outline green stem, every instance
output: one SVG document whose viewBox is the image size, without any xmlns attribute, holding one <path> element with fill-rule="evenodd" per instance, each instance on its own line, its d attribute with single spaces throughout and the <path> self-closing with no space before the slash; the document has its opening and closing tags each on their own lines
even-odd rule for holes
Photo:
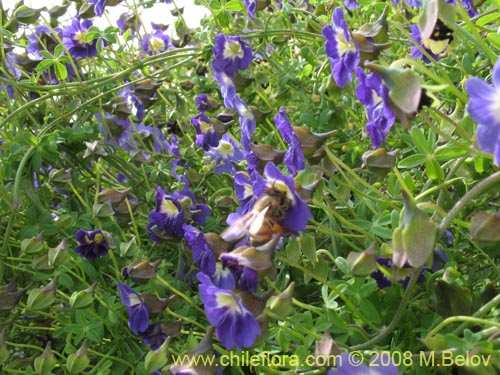
<svg viewBox="0 0 500 375">
<path fill-rule="evenodd" d="M 404 313 L 409 302 L 415 285 L 421 273 L 422 267 L 418 267 L 420 268 L 415 269 L 412 275 L 404 294 L 402 299 L 394 316 L 390 324 L 379 332 L 376 336 L 366 342 L 362 344 L 356 345 L 351 347 L 352 350 L 356 350 L 371 349 L 374 345 L 378 343 L 392 333 L 397 327 Z"/>
<path fill-rule="evenodd" d="M 499 304 L 500 304 L 500 294 L 496 296 L 491 300 L 476 311 L 471 317 L 478 318 L 484 315 L 490 311 Z M 466 327 L 467 323 L 463 323 L 452 333 L 456 334 L 456 335 L 463 331 L 464 328 Z"/>
<path fill-rule="evenodd" d="M 500 329 L 500 323 L 495 322 L 490 320 L 483 319 L 470 316 L 453 316 L 444 320 L 440 323 L 432 330 L 427 334 L 426 339 L 430 338 L 434 336 L 445 327 L 450 324 L 458 322 L 466 322 L 496 327 L 496 328 Z"/>
<path fill-rule="evenodd" d="M 3 280 L 5 270 L 4 265 L 5 264 L 4 259 L 8 256 L 13 256 L 13 254 L 8 254 L 9 245 L 8 245 L 12 229 L 13 223 L 14 223 L 19 209 L 21 204 L 20 199 L 21 192 L 20 190 L 22 178 L 27 161 L 28 162 L 35 150 L 34 146 L 30 147 L 21 160 L 18 168 L 16 172 L 15 180 L 14 184 L 13 197 L 12 210 L 8 220 L 7 227 L 5 231 L 3 244 L 2 249 L 0 255 L 0 280 Z"/>
<path fill-rule="evenodd" d="M 204 310 L 194 303 L 194 301 L 177 289 L 167 281 L 164 279 L 158 274 L 157 273 L 156 278 L 156 279 L 164 286 L 176 295 L 180 296 L 183 299 L 191 305 L 198 311 L 204 314 Z"/>
<path fill-rule="evenodd" d="M 457 202 L 448 213 L 446 217 L 443 218 L 438 228 L 437 234 L 437 238 L 440 238 L 444 232 L 458 214 L 460 210 L 466 206 L 473 198 L 496 186 L 500 184 L 500 171 L 491 175 L 480 182 L 476 185 L 469 191 L 459 200 Z"/>
</svg>

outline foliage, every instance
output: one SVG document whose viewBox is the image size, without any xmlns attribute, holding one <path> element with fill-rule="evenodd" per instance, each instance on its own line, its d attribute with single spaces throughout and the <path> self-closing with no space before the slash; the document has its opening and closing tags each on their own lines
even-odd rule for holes
<svg viewBox="0 0 500 375">
<path fill-rule="evenodd" d="M 326 1 L 198 0 L 209 12 L 198 28 L 189 29 L 182 9 L 167 1 L 177 21 L 169 27 L 143 24 L 140 12 L 164 1 L 75 1 L 47 9 L 32 9 L 19 3 L 14 9 L 2 9 L 0 21 L 0 210 L 0 370 L 6 374 L 189 374 L 353 373 L 345 363 L 321 363 L 320 357 L 352 352 L 383 373 L 433 374 L 452 373 L 496 374 L 500 367 L 499 327 L 500 275 L 497 246 L 500 124 L 499 1 L 483 2 L 432 0 L 397 2 L 346 1 L 343 6 Z M 206 366 L 175 362 L 176 357 L 240 355 L 276 355 L 277 360 Z M 102 29 L 93 24 L 97 13 L 104 17 L 118 2 L 128 8 L 115 25 Z M 465 355 L 490 359 L 481 363 L 459 361 Z"/>
</svg>

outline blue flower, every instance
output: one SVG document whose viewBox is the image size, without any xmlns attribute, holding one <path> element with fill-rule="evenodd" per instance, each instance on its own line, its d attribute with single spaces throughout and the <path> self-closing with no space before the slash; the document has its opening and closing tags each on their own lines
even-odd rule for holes
<svg viewBox="0 0 500 375">
<path fill-rule="evenodd" d="M 62 38 L 63 43 L 73 58 L 78 59 L 89 57 L 97 55 L 97 38 L 96 38 L 89 42 L 85 42 L 85 37 L 89 29 L 93 24 L 91 20 L 85 20 L 73 19 L 71 25 L 66 26 L 63 31 Z"/>
<path fill-rule="evenodd" d="M 241 133 L 241 143 L 247 153 L 250 151 L 250 145 L 252 136 L 255 131 L 256 127 L 256 123 L 255 118 L 252 111 L 244 101 L 238 96 L 233 100 L 234 108 L 237 112 L 239 116 L 240 127 Z"/>
<path fill-rule="evenodd" d="M 360 83 L 356 89 L 356 95 L 360 102 L 365 105 L 368 121 L 366 128 L 370 136 L 372 145 L 375 148 L 379 147 L 381 143 L 385 142 L 387 133 L 390 131 L 395 121 L 395 116 L 389 105 L 389 90 L 384 84 L 381 78 L 376 73 L 365 74 L 362 69 L 358 67 L 356 73 Z"/>
<path fill-rule="evenodd" d="M 239 298 L 231 291 L 218 288 L 214 285 L 209 277 L 203 273 L 199 273 L 198 278 L 201 283 L 199 285 L 199 293 L 204 305 L 205 312 L 208 320 L 215 328 L 216 335 L 228 351 L 235 347 L 239 350 L 250 347 L 254 344 L 258 336 L 261 335 L 262 331 L 256 319 Z"/>
<path fill-rule="evenodd" d="M 392 275 L 394 280 L 399 282 L 406 289 L 410 280 L 413 270 L 409 263 L 405 262 L 402 269 L 395 266 L 392 260 L 388 258 L 377 256 L 376 259 L 378 264 L 382 266 Z M 388 277 L 385 273 L 380 270 L 377 270 L 370 275 L 377 283 L 379 289 L 383 289 L 392 285 L 392 279 Z M 424 266 L 420 273 L 416 283 L 421 283 L 425 281 L 424 271 L 430 270 L 428 266 Z"/>
<path fill-rule="evenodd" d="M 217 147 L 219 143 L 219 137 L 215 129 L 211 123 L 209 118 L 203 113 L 201 113 L 191 118 L 191 124 L 195 127 L 197 135 L 195 143 L 200 146 L 207 152 L 211 147 Z"/>
<path fill-rule="evenodd" d="M 350 359 L 348 353 L 343 353 L 337 362 L 337 368 L 328 370 L 326 375 L 395 375 L 399 375 L 397 366 L 393 363 L 386 363 L 382 364 L 381 361 L 382 356 L 378 355 L 373 359 L 370 360 L 370 367 L 364 364 L 354 363 Z"/>
<path fill-rule="evenodd" d="M 184 237 L 192 251 L 193 259 L 194 259 L 199 270 L 203 273 L 210 276 L 214 275 L 216 268 L 216 260 L 215 253 L 205 240 L 205 236 L 201 231 L 194 227 L 190 225 L 185 224 L 183 228 L 185 232 Z"/>
<path fill-rule="evenodd" d="M 126 306 L 129 317 L 128 321 L 128 325 L 130 329 L 134 334 L 139 335 L 145 333 L 149 326 L 149 314 L 146 306 L 141 296 L 131 288 L 125 284 L 117 282 L 119 288 L 120 296 L 122 303 Z"/>
<path fill-rule="evenodd" d="M 45 25 L 40 25 L 36 27 L 35 32 L 30 35 L 29 40 L 30 42 L 27 47 L 27 52 L 34 55 L 38 59 L 44 59 L 40 54 L 40 50 L 46 50 L 53 54 L 55 47 L 58 43 L 57 39 L 53 36 L 49 27 Z M 58 27 L 53 29 L 60 39 L 62 36 L 63 30 Z"/>
<path fill-rule="evenodd" d="M 344 5 L 348 10 L 352 10 L 355 9 L 360 8 L 360 6 L 357 2 L 356 0 L 344 0 Z"/>
<path fill-rule="evenodd" d="M 213 70 L 217 72 L 223 72 L 232 78 L 238 71 L 247 69 L 252 60 L 252 49 L 238 37 L 225 36 L 223 33 L 217 35 L 215 39 L 216 43 L 215 47 L 212 49 L 215 55 L 212 64 Z"/>
<path fill-rule="evenodd" d="M 196 95 L 195 102 L 196 106 L 199 112 L 204 112 L 210 109 L 210 103 L 209 103 L 207 95 L 204 93 L 202 93 L 197 96 Z"/>
<path fill-rule="evenodd" d="M 214 161 L 216 165 L 213 169 L 214 172 L 219 174 L 226 173 L 235 173 L 235 168 L 233 163 L 237 163 L 244 159 L 244 155 L 240 147 L 231 137 L 227 132 L 222 137 L 217 147 L 211 147 L 209 151 L 206 152 L 206 155 L 210 157 Z"/>
<path fill-rule="evenodd" d="M 119 140 L 119 144 L 121 148 L 127 151 L 146 151 L 150 152 L 161 153 L 169 151 L 170 145 L 166 141 L 160 129 L 142 124 L 134 125 L 127 128 L 121 135 Z M 145 145 L 146 149 L 143 149 Z"/>
<path fill-rule="evenodd" d="M 217 81 L 221 87 L 221 94 L 223 98 L 226 108 L 231 109 L 236 108 L 234 103 L 238 97 L 236 93 L 236 86 L 234 80 L 230 76 L 223 72 L 214 71 L 214 77 Z"/>
<path fill-rule="evenodd" d="M 155 32 L 151 34 L 145 35 L 143 36 L 143 40 L 142 42 L 144 51 L 150 55 L 155 55 L 159 53 L 163 52 L 170 48 L 173 48 L 173 46 L 170 42 L 170 38 L 168 34 L 167 34 L 160 28 L 156 28 Z"/>
<path fill-rule="evenodd" d="M 323 29 L 322 33 L 326 40 L 325 45 L 325 52 L 329 59 L 331 64 L 331 68 L 334 80 L 339 87 L 344 87 L 352 78 L 352 71 L 358 66 L 360 59 L 359 47 L 350 33 L 344 18 L 344 13 L 342 8 L 336 8 L 332 14 L 333 27 L 327 24 Z"/>
<path fill-rule="evenodd" d="M 99 229 L 90 232 L 83 230 L 78 230 L 76 233 L 76 239 L 79 245 L 75 247 L 75 252 L 79 254 L 83 257 L 89 260 L 94 260 L 103 257 L 107 255 L 109 250 L 112 245 L 110 235 L 106 232 Z"/>
<path fill-rule="evenodd" d="M 297 193 L 295 187 L 295 182 L 292 176 L 284 175 L 271 161 L 265 166 L 264 173 L 267 179 L 258 180 L 255 182 L 253 190 L 255 196 L 259 197 L 263 195 L 266 189 L 271 188 L 277 184 L 278 184 L 287 189 L 287 197 L 293 202 L 286 212 L 283 221 L 278 223 L 285 229 L 291 233 L 296 235 L 305 229 L 308 219 L 313 217 L 307 205 L 301 197 Z"/>
<path fill-rule="evenodd" d="M 136 31 L 136 22 L 135 15 L 133 14 L 123 13 L 116 22 L 120 30 L 120 35 L 124 34 L 126 30 L 130 29 L 130 35 L 134 35 Z"/>
<path fill-rule="evenodd" d="M 104 12 L 104 9 L 106 5 L 107 0 L 88 0 L 86 1 L 90 4 L 94 4 L 94 13 L 97 15 L 95 16 L 101 17 Z"/>
<path fill-rule="evenodd" d="M 246 7 L 248 16 L 249 17 L 252 19 L 254 19 L 256 9 L 257 5 L 257 0 L 244 0 L 244 3 Z"/>
<path fill-rule="evenodd" d="M 284 157 L 284 162 L 288 169 L 291 174 L 296 174 L 300 170 L 304 169 L 305 165 L 305 161 L 303 152 L 301 146 L 300 142 L 293 129 L 289 121 L 284 108 L 280 108 L 279 112 L 274 118 L 275 123 L 281 135 L 289 147 Z"/>
<path fill-rule="evenodd" d="M 183 237 L 184 233 L 183 226 L 185 219 L 184 213 L 177 198 L 164 192 L 161 187 L 158 187 L 156 197 L 155 195 L 156 203 L 155 210 L 151 211 L 149 215 L 149 222 L 146 229 L 153 241 L 158 242 L 164 239 L 169 239 L 177 237 Z"/>
<path fill-rule="evenodd" d="M 470 98 L 467 108 L 468 113 L 474 121 L 478 123 L 476 134 L 477 141 L 480 149 L 484 152 L 489 153 L 494 155 L 494 163 L 500 166 L 500 69 L 500 60 L 498 60 L 494 66 L 492 75 L 493 87 L 478 77 L 472 77 L 467 80 L 465 84 L 466 91 Z"/>
<path fill-rule="evenodd" d="M 215 273 L 211 277 L 213 284 L 217 287 L 221 289 L 234 289 L 237 285 L 234 273 L 228 268 L 223 267 L 221 263 L 216 263 L 216 268 Z"/>
<path fill-rule="evenodd" d="M 148 325 L 147 329 L 140 334 L 142 335 L 144 344 L 150 346 L 151 350 L 155 350 L 159 348 L 164 342 L 168 338 L 167 334 L 163 332 L 163 328 L 161 323 L 155 323 Z"/>
<path fill-rule="evenodd" d="M 187 222 L 193 221 L 200 226 L 206 225 L 206 217 L 210 215 L 211 211 L 209 207 L 205 204 L 201 203 L 196 203 L 196 198 L 192 191 L 189 189 L 190 184 L 187 178 L 184 174 L 180 179 L 183 183 L 183 191 L 175 191 L 173 195 L 180 203 L 184 211 L 186 218 Z"/>
</svg>

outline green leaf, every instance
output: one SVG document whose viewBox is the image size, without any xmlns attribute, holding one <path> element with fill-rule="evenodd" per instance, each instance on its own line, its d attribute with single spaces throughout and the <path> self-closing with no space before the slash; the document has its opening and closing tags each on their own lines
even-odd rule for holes
<svg viewBox="0 0 500 375">
<path fill-rule="evenodd" d="M 459 158 L 464 156 L 468 153 L 467 152 L 466 148 L 461 148 L 463 147 L 452 145 L 448 145 L 448 144 L 436 150 L 433 155 L 434 159 L 441 162 Z"/>
<path fill-rule="evenodd" d="M 65 65 L 58 61 L 56 61 L 54 65 L 55 71 L 56 76 L 59 81 L 61 81 L 67 78 L 68 74 L 67 69 Z"/>
<path fill-rule="evenodd" d="M 398 165 L 399 168 L 414 168 L 414 167 L 422 165 L 427 160 L 427 156 L 419 153 L 419 154 L 410 155 L 399 162 Z"/>
<path fill-rule="evenodd" d="M 500 50 L 500 34 L 496 33 L 489 33 L 486 38 L 493 46 Z"/>
<path fill-rule="evenodd" d="M 230 11 L 232 11 L 237 12 L 245 9 L 246 8 L 242 1 L 238 0 L 232 0 L 225 4 L 224 8 Z"/>
<path fill-rule="evenodd" d="M 317 261 L 316 248 L 315 238 L 312 236 L 304 234 L 302 234 L 299 239 L 300 246 L 301 250 L 304 255 L 311 263 L 315 263 Z"/>
<path fill-rule="evenodd" d="M 48 70 L 54 63 L 54 61 L 52 60 L 43 60 L 36 66 L 35 70 L 38 72 L 42 72 Z"/>
<path fill-rule="evenodd" d="M 56 46 L 54 50 L 54 56 L 59 56 L 65 52 L 64 50 L 64 46 L 61 44 L 60 44 Z"/>
<path fill-rule="evenodd" d="M 411 137 L 414 143 L 414 144 L 420 153 L 426 154 L 430 154 L 432 150 L 429 146 L 422 129 L 421 129 L 417 127 L 413 127 L 411 133 Z"/>
<path fill-rule="evenodd" d="M 14 14 L 14 17 L 17 22 L 25 24 L 32 24 L 38 20 L 43 9 L 36 9 L 30 8 L 24 5 L 22 5 L 18 8 L 17 8 Z"/>
<path fill-rule="evenodd" d="M 489 23 L 494 21 L 500 18 L 500 13 L 498 12 L 494 12 L 496 13 L 487 14 L 483 16 L 480 17 L 476 22 L 477 25 L 480 26 L 484 26 Z"/>
<path fill-rule="evenodd" d="M 425 163 L 426 169 L 426 173 L 429 178 L 433 180 L 444 180 L 445 176 L 444 172 L 439 163 L 435 160 L 429 160 Z"/>
</svg>

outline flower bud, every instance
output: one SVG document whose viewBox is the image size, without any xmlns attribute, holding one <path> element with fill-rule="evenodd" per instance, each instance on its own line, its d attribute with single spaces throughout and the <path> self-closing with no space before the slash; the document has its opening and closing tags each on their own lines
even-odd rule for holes
<svg viewBox="0 0 500 375">
<path fill-rule="evenodd" d="M 96 217 L 109 217 L 113 215 L 114 213 L 112 206 L 110 201 L 107 201 L 103 203 L 97 203 L 93 205 L 93 216 Z"/>
<path fill-rule="evenodd" d="M 457 315 L 463 315 L 467 316 L 471 314 L 472 304 L 472 298 L 470 288 L 460 286 L 453 282 L 448 282 L 442 279 L 438 279 L 433 285 L 434 292 L 436 297 L 436 311 L 445 318 Z"/>
<path fill-rule="evenodd" d="M 417 73 L 409 69 L 395 68 L 393 67 L 389 68 L 366 62 L 365 66 L 375 73 L 379 75 L 384 81 L 389 90 L 390 106 L 399 121 L 406 126 L 410 120 L 414 118 L 418 110 L 422 95 L 422 89 L 420 79 Z"/>
<path fill-rule="evenodd" d="M 288 316 L 293 310 L 293 306 L 292 301 L 295 284 L 294 282 L 291 282 L 289 286 L 282 292 L 277 296 L 271 296 L 268 302 L 268 307 L 270 311 L 277 315 L 282 316 Z"/>
<path fill-rule="evenodd" d="M 145 284 L 151 279 L 155 277 L 157 272 L 157 267 L 160 261 L 152 263 L 146 260 L 138 260 L 127 266 L 123 268 L 122 273 L 125 279 L 131 278 L 135 283 L 140 284 Z"/>
<path fill-rule="evenodd" d="M 57 247 L 48 249 L 48 264 L 51 266 L 60 266 L 65 264 L 69 261 L 71 257 L 68 250 L 67 243 L 66 239 L 63 239 Z"/>
<path fill-rule="evenodd" d="M 169 367 L 170 374 L 174 375 L 181 374 L 189 374 L 212 375 L 217 374 L 219 367 L 216 361 L 211 362 L 210 360 L 215 359 L 212 341 L 212 337 L 214 332 L 214 327 L 210 326 L 207 330 L 206 334 L 204 337 L 194 349 L 183 352 L 180 358 L 186 359 L 181 363 L 177 363 Z M 205 363 L 211 363 L 210 367 L 205 365 Z M 203 361 L 203 357 L 208 359 L 207 361 Z"/>
<path fill-rule="evenodd" d="M 155 350 L 150 350 L 147 354 L 145 358 L 145 363 L 144 363 L 146 371 L 150 373 L 160 369 L 166 365 L 168 360 L 167 356 L 168 348 L 170 341 L 168 337 L 159 348 Z"/>
<path fill-rule="evenodd" d="M 44 287 L 34 289 L 29 293 L 26 306 L 28 310 L 41 310 L 45 309 L 51 305 L 55 301 L 56 295 L 56 287 L 58 276 L 55 276 L 51 282 Z"/>
<path fill-rule="evenodd" d="M 53 268 L 53 266 L 48 263 L 48 254 L 37 254 L 33 259 L 32 264 L 32 268 L 38 270 L 48 270 Z"/>
<path fill-rule="evenodd" d="M 85 142 L 86 148 L 84 153 L 83 158 L 85 158 L 91 155 L 101 156 L 105 156 L 108 154 L 107 153 L 103 146 L 101 141 L 95 141 L 93 142 Z"/>
<path fill-rule="evenodd" d="M 31 254 L 36 253 L 42 250 L 44 246 L 43 235 L 43 231 L 36 236 L 28 239 L 24 239 L 21 243 L 21 251 L 27 254 Z"/>
<path fill-rule="evenodd" d="M 156 316 L 162 313 L 170 303 L 175 299 L 175 295 L 171 297 L 167 298 L 160 298 L 152 294 L 148 293 L 141 293 L 141 297 L 146 305 L 150 317 Z"/>
<path fill-rule="evenodd" d="M 94 299 L 94 292 L 97 282 L 94 282 L 92 285 L 84 290 L 73 292 L 70 298 L 69 303 L 72 309 L 78 309 L 85 308 L 92 304 Z"/>
<path fill-rule="evenodd" d="M 375 248 L 376 248 L 376 242 L 373 242 L 369 247 L 369 248 L 362 252 L 350 252 L 347 257 L 347 263 L 349 270 L 349 272 L 355 276 L 361 276 L 361 277 L 370 275 L 372 272 L 376 271 L 377 267 Z"/>
<path fill-rule="evenodd" d="M 53 183 L 66 183 L 71 182 L 72 178 L 71 173 L 71 169 L 66 169 L 68 170 L 62 169 L 51 169 L 49 173 L 49 180 Z"/>
<path fill-rule="evenodd" d="M 51 342 L 49 341 L 46 346 L 45 349 L 41 355 L 35 359 L 34 363 L 35 373 L 37 374 L 44 375 L 50 373 L 51 371 L 57 363 L 57 361 L 51 349 Z"/>
<path fill-rule="evenodd" d="M 73 353 L 68 356 L 66 362 L 66 367 L 68 371 L 72 374 L 78 374 L 84 371 L 88 367 L 89 363 L 89 359 L 87 353 L 87 340 L 85 340 L 82 345 L 77 351 L 76 353 Z"/>
<path fill-rule="evenodd" d="M 26 289 L 21 290 L 17 291 L 17 279 L 13 278 L 7 285 L 0 286 L 0 312 L 5 311 L 9 311 L 13 309 L 17 304 L 26 291 Z"/>
<path fill-rule="evenodd" d="M 400 216 L 400 226 L 393 231 L 393 261 L 396 266 L 402 269 L 406 260 L 412 268 L 417 268 L 422 266 L 427 262 L 433 251 L 436 240 L 437 230 L 436 224 L 429 219 L 426 213 L 417 206 L 413 199 L 404 192 L 402 192 L 404 207 Z"/>
<path fill-rule="evenodd" d="M 6 335 L 7 329 L 5 328 L 1 331 L 0 336 L 0 365 L 1 365 L 6 362 L 9 358 L 10 354 L 6 343 Z"/>
<path fill-rule="evenodd" d="M 500 214 L 497 213 L 488 214 L 481 212 L 474 215 L 471 220 L 469 230 L 471 237 L 474 241 L 480 242 L 488 245 L 492 245 L 500 241 Z"/>
<path fill-rule="evenodd" d="M 384 177 L 396 164 L 396 159 L 397 151 L 393 151 L 388 153 L 384 148 L 377 148 L 379 149 L 372 150 L 365 152 L 362 156 L 362 160 L 365 167 L 371 172 L 380 177 Z"/>
</svg>

